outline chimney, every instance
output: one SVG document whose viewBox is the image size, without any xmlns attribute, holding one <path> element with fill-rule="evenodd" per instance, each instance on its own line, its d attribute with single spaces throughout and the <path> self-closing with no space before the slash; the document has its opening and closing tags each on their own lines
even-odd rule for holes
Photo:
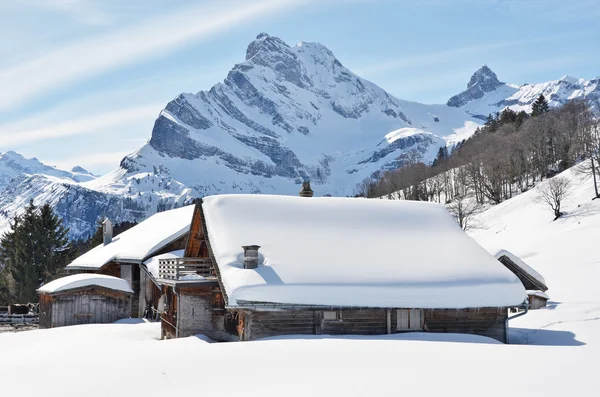
<svg viewBox="0 0 600 397">
<path fill-rule="evenodd" d="M 308 181 L 304 181 L 302 184 L 302 189 L 299 193 L 299 196 L 302 197 L 313 197 L 313 191 L 310 186 L 310 182 Z"/>
<path fill-rule="evenodd" d="M 261 247 L 257 245 L 250 245 L 241 247 L 244 249 L 244 269 L 254 269 L 258 267 L 258 249 Z"/>
<path fill-rule="evenodd" d="M 107 218 L 106 218 L 102 224 L 103 234 L 103 244 L 106 245 L 110 244 L 112 242 L 113 234 L 113 226 L 111 221 Z"/>
</svg>

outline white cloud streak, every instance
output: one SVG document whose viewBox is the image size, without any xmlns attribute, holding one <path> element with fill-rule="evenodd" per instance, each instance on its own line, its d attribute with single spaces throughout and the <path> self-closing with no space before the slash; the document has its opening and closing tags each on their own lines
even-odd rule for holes
<svg viewBox="0 0 600 397">
<path fill-rule="evenodd" d="M 108 166 L 112 168 L 116 168 L 121 160 L 131 152 L 125 151 L 110 151 L 112 152 L 91 153 L 70 157 L 54 162 L 56 167 L 63 169 L 71 169 L 76 166 L 82 166 L 86 169 Z"/>
<path fill-rule="evenodd" d="M 27 143 L 35 142 L 46 139 L 51 139 L 69 136 L 93 133 L 100 130 L 121 125 L 130 122 L 146 121 L 157 117 L 164 104 L 155 104 L 135 107 L 104 113 L 89 115 L 61 122 L 53 123 L 45 127 L 26 127 L 22 123 L 0 126 L 0 141 L 4 147 L 9 147 Z"/>
<path fill-rule="evenodd" d="M 98 35 L 72 43 L 41 56 L 4 69 L 0 71 L 0 85 L 2 92 L 0 99 L 0 110 L 12 109 L 31 98 L 61 87 L 107 71 L 153 58 L 162 57 L 188 44 L 206 39 L 217 33 L 237 26 L 252 19 L 265 18 L 311 0 L 262 0 L 257 2 L 225 1 L 198 6 L 149 20 L 130 28 L 126 28 L 116 32 Z"/>
<path fill-rule="evenodd" d="M 84 0 L 18 0 L 23 5 L 37 8 L 41 7 L 67 16 L 81 23 L 89 25 L 108 25 L 114 21 L 114 17 L 103 9 L 103 2 Z"/>
<path fill-rule="evenodd" d="M 426 65 L 430 64 L 434 64 L 453 59 L 462 59 L 466 55 L 493 51 L 505 48 L 511 48 L 517 46 L 522 46 L 545 42 L 582 33 L 583 32 L 569 32 L 571 33 L 536 38 L 515 40 L 479 45 L 462 47 L 428 53 L 407 56 L 357 68 L 354 70 L 358 75 L 367 76 Z"/>
</svg>

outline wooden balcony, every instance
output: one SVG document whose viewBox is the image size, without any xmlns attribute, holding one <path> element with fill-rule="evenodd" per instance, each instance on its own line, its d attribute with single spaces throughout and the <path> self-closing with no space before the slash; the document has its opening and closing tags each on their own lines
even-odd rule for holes
<svg viewBox="0 0 600 397">
<path fill-rule="evenodd" d="M 201 276 L 205 278 L 214 279 L 216 278 L 213 266 L 211 260 L 208 258 L 175 258 L 171 259 L 159 259 L 159 279 L 179 281 L 194 280 L 197 276 Z"/>
</svg>

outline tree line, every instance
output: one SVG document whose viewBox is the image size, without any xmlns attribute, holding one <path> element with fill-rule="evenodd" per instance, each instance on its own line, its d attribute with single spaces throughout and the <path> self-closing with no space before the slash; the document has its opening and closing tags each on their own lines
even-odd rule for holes
<svg viewBox="0 0 600 397">
<path fill-rule="evenodd" d="M 64 275 L 64 267 L 75 258 L 102 243 L 102 225 L 99 220 L 94 234 L 88 238 L 75 241 L 69 240 L 68 235 L 69 229 L 62 224 L 62 220 L 54 213 L 51 206 L 47 203 L 39 207 L 34 204 L 32 199 L 22 214 L 12 218 L 10 230 L 0 237 L 0 304 L 36 302 L 37 298 L 36 290 L 42 285 Z M 115 236 L 135 225 L 135 223 L 125 222 L 114 226 L 113 232 Z"/>
<path fill-rule="evenodd" d="M 579 163 L 578 171 L 594 178 L 595 197 L 598 197 L 597 175 L 600 158 L 600 125 L 590 103 L 582 100 L 574 100 L 555 108 L 550 108 L 542 94 L 533 104 L 531 113 L 516 112 L 508 108 L 487 118 L 485 125 L 477 129 L 472 137 L 457 144 L 449 150 L 445 147 L 439 149 L 437 156 L 431 165 L 426 165 L 415 152 L 406 158 L 415 159 L 399 170 L 387 171 L 377 179 L 366 179 L 360 186 L 360 194 L 367 197 L 387 197 L 393 199 L 422 200 L 450 204 L 457 201 L 468 207 L 467 196 L 479 204 L 486 202 L 499 203 L 531 188 L 537 183 Z"/>
</svg>

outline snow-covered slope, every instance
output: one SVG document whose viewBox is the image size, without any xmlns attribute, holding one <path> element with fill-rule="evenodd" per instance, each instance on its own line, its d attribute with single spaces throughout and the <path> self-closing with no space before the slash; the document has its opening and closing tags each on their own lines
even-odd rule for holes
<svg viewBox="0 0 600 397">
<path fill-rule="evenodd" d="M 224 81 L 196 94 L 182 94 L 166 105 L 156 121 L 149 142 L 122 160 L 119 168 L 98 179 L 78 169 L 79 183 L 60 181 L 28 173 L 12 181 L 0 200 L 0 230 L 7 225 L 7 218 L 15 215 L 31 197 L 39 203 L 50 201 L 66 220 L 73 237 L 81 237 L 91 233 L 97 216 L 111 216 L 115 221 L 140 220 L 159 210 L 184 205 L 194 198 L 218 193 L 263 193 L 298 194 L 302 180 L 310 179 L 317 195 L 352 195 L 360 181 L 382 170 L 400 167 L 406 160 L 408 151 L 417 151 L 425 161 L 431 161 L 441 146 L 470 136 L 479 124 L 462 110 L 444 105 L 427 105 L 397 99 L 381 88 L 359 77 L 343 66 L 328 49 L 320 44 L 303 42 L 293 47 L 274 37 L 261 33 L 248 47 L 244 61 L 234 66 Z M 120 207 L 130 211 L 119 214 Z M 66 177 L 49 173 L 54 177 Z"/>
<path fill-rule="evenodd" d="M 126 171 L 125 178 L 139 173 L 153 173 L 160 165 L 174 179 L 191 188 L 194 195 L 241 192 L 296 194 L 303 179 L 310 179 L 320 194 L 346 195 L 354 193 L 357 182 L 380 170 L 398 167 L 404 163 L 407 150 L 415 149 L 427 160 L 432 160 L 440 146 L 445 146 L 447 141 L 470 135 L 478 125 L 461 110 L 443 105 L 426 105 L 397 99 L 379 87 L 359 77 L 343 66 L 327 48 L 320 44 L 302 42 L 292 48 L 278 38 L 262 33 L 248 46 L 245 61 L 234 66 L 224 81 L 196 94 L 182 94 L 168 104 L 156 121 L 150 141 L 137 152 L 125 158 L 121 164 Z"/>
<path fill-rule="evenodd" d="M 598 395 L 600 379 L 597 375 L 600 352 L 600 289 L 595 285 L 600 278 L 600 258 L 596 241 L 600 232 L 600 200 L 591 201 L 593 190 L 590 181 L 582 181 L 571 170 L 564 174 L 575 182 L 575 188 L 565 207 L 566 217 L 553 222 L 553 215 L 534 200 L 537 188 L 493 207 L 480 215 L 485 228 L 471 234 L 481 244 L 505 247 L 520 256 L 542 274 L 548 282 L 549 306 L 509 321 L 511 345 L 505 345 L 484 337 L 452 334 L 411 333 L 380 336 L 291 336 L 252 342 L 208 343 L 203 336 L 160 341 L 160 323 L 131 324 L 132 320 L 106 325 L 86 325 L 0 335 L 0 349 L 5 359 L 0 361 L 0 373 L 11 381 L 3 385 L 5 393 L 27 396 L 39 395 L 38 389 L 24 387 L 34 372 L 38 384 L 44 385 L 44 396 L 81 396 L 81 390 L 86 390 L 89 397 L 142 395 L 146 397 L 189 394 L 190 390 L 201 390 L 203 394 L 222 394 L 225 383 L 227 396 L 246 396 L 250 394 L 269 396 L 342 395 L 346 396 L 395 395 L 401 390 L 408 394 L 431 396 L 481 396 L 484 389 L 486 396 L 536 396 L 553 397 Z M 105 382 L 97 382 L 97 377 L 108 369 L 118 375 Z M 56 382 L 64 373 L 67 367 L 70 382 Z M 198 373 L 205 374 L 211 381 L 198 383 Z M 490 388 L 490 382 L 499 381 L 498 386 Z M 311 382 L 298 382 L 299 376 Z"/>
<path fill-rule="evenodd" d="M 0 171 L 0 233 L 8 226 L 8 219 L 18 213 L 32 197 L 37 203 L 51 202 L 70 228 L 72 238 L 86 237 L 93 231 L 97 217 L 109 216 L 114 222 L 142 220 L 158 211 L 188 205 L 194 198 L 223 193 L 258 193 L 297 194 L 304 179 L 310 179 L 317 196 L 329 194 L 339 196 L 354 195 L 358 182 L 381 171 L 401 166 L 416 151 L 424 161 L 432 161 L 440 147 L 468 138 L 487 115 L 508 105 L 526 108 L 542 92 L 548 97 L 552 106 L 582 95 L 592 97 L 598 94 L 598 80 L 588 81 L 567 79 L 541 84 L 517 87 L 499 82 L 495 74 L 485 66 L 471 77 L 468 90 L 442 105 L 427 105 L 396 98 L 381 88 L 351 72 L 323 44 L 302 42 L 292 47 L 278 38 L 262 33 L 248 45 L 244 61 L 234 66 L 224 81 L 196 94 L 184 93 L 168 103 L 155 122 L 149 142 L 122 160 L 118 168 L 108 174 L 97 178 L 78 167 L 69 173 L 44 166 L 48 171 L 20 171 L 13 166 L 10 172 Z"/>
<path fill-rule="evenodd" d="M 600 100 L 600 77 L 590 80 L 581 79 L 565 76 L 558 80 L 535 84 L 524 84 L 520 85 L 508 84 L 499 81 L 497 75 L 488 67 L 484 65 L 471 78 L 465 91 L 449 99 L 447 105 L 465 110 L 468 114 L 485 121 L 487 116 L 508 107 L 516 111 L 531 111 L 531 106 L 538 97 L 543 94 L 551 107 L 563 105 L 568 101 L 574 99 Z"/>
<path fill-rule="evenodd" d="M 84 182 L 92 180 L 96 177 L 81 167 L 75 167 L 71 172 L 63 170 L 43 164 L 36 158 L 28 159 L 13 151 L 8 151 L 4 153 L 0 153 L 0 191 L 2 190 L 14 180 L 25 175 L 43 175 L 50 176 L 67 180 L 71 182 Z"/>
</svg>

